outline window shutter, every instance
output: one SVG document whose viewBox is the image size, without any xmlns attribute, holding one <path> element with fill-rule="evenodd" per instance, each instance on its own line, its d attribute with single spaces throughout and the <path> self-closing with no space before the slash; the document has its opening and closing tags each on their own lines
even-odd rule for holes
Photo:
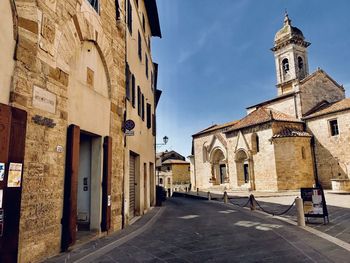
<svg viewBox="0 0 350 263">
<path fill-rule="evenodd" d="M 79 163 L 80 137 L 80 127 L 71 124 L 68 128 L 67 138 L 66 155 L 66 169 L 64 191 L 64 202 L 62 224 L 62 242 L 61 246 L 63 251 L 67 250 L 69 246 L 73 245 L 76 241 L 77 214 L 77 189 L 78 185 Z"/>
<path fill-rule="evenodd" d="M 111 183 L 112 161 L 112 138 L 108 136 L 104 138 L 104 145 L 103 170 L 102 193 L 102 211 L 101 230 L 103 231 L 107 231 L 110 229 L 111 221 Z"/>
</svg>

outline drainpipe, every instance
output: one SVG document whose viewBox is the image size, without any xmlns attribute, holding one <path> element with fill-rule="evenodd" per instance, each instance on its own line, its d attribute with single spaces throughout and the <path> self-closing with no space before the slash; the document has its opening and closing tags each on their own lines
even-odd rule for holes
<svg viewBox="0 0 350 263">
<path fill-rule="evenodd" d="M 317 163 L 315 152 L 315 140 L 314 135 L 312 138 L 311 136 L 310 144 L 312 153 L 312 157 L 314 166 L 314 178 L 316 186 L 316 187 L 320 187 L 322 185 L 319 182 L 317 166 L 317 165 L 316 161 Z"/>
</svg>

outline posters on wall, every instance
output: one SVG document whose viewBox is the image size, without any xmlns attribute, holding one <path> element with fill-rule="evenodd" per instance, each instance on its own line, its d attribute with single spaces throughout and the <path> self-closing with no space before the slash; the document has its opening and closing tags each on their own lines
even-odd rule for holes
<svg viewBox="0 0 350 263">
<path fill-rule="evenodd" d="M 0 163 L 0 181 L 3 181 L 4 180 L 5 170 L 5 163 Z"/>
<path fill-rule="evenodd" d="M 21 185 L 22 166 L 22 163 L 10 163 L 9 168 L 8 179 L 7 186 L 10 187 L 20 187 Z"/>
</svg>

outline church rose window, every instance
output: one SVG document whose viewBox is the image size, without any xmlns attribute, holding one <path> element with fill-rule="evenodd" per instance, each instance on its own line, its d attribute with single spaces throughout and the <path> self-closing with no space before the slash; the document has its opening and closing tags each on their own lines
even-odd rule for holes
<svg viewBox="0 0 350 263">
<path fill-rule="evenodd" d="M 284 60 L 283 58 L 282 65 L 284 73 L 287 73 L 289 70 L 289 62 L 287 58 L 285 58 Z"/>
</svg>

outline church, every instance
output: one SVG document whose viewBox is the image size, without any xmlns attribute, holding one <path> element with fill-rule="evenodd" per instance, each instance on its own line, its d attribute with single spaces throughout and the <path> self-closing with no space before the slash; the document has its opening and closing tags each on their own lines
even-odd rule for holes
<svg viewBox="0 0 350 263">
<path fill-rule="evenodd" d="M 342 190 L 350 190 L 350 182 L 348 174 L 350 163 L 350 153 L 349 149 L 350 135 L 350 99 L 345 98 L 345 89 L 320 68 L 310 74 L 308 64 L 308 54 L 307 49 L 310 44 L 305 38 L 301 30 L 293 26 L 286 12 L 283 26 L 275 35 L 273 48 L 271 49 L 274 54 L 277 78 L 277 97 L 248 107 L 246 116 L 239 120 L 219 125 L 213 125 L 193 135 L 193 142 L 191 159 L 191 182 L 194 189 L 216 189 L 271 191 L 296 190 L 302 187 L 311 187 L 315 185 L 322 185 L 325 189 Z"/>
</svg>

